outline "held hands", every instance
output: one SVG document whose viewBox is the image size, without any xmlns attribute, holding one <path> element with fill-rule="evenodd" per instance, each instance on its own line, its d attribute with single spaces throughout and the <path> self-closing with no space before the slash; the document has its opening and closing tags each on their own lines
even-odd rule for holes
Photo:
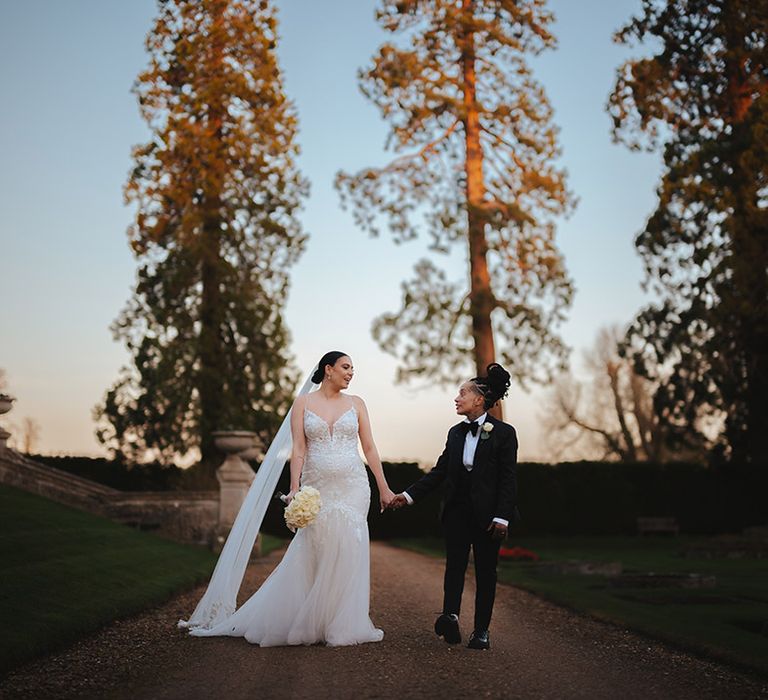
<svg viewBox="0 0 768 700">
<path fill-rule="evenodd" d="M 491 538 L 493 541 L 500 542 L 506 538 L 508 530 L 507 526 L 497 522 L 492 522 L 489 527 L 487 531 L 491 534 Z"/>
<path fill-rule="evenodd" d="M 402 493 L 395 496 L 389 504 L 388 507 L 390 509 L 395 510 L 407 505 L 407 501 L 404 495 Z"/>
<path fill-rule="evenodd" d="M 391 503 L 398 497 L 387 487 L 386 487 L 380 491 L 380 512 L 383 513 L 387 509 L 391 507 Z"/>
</svg>

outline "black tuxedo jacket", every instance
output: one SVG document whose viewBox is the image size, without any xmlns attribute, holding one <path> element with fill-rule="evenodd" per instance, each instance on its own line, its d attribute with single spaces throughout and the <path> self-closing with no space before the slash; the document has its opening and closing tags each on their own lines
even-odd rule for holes
<svg viewBox="0 0 768 700">
<path fill-rule="evenodd" d="M 518 443 L 515 428 L 488 415 L 485 422 L 493 426 L 487 439 L 479 438 L 474 458 L 471 479 L 470 497 L 474 512 L 481 526 L 488 527 L 495 516 L 512 522 L 518 521 L 516 471 Z M 461 422 L 449 430 L 444 450 L 432 470 L 406 489 L 415 503 L 444 482 L 446 486 L 443 519 L 450 517 L 451 504 L 460 481 L 459 477 L 466 469 L 463 463 L 463 454 L 466 434 Z"/>
</svg>

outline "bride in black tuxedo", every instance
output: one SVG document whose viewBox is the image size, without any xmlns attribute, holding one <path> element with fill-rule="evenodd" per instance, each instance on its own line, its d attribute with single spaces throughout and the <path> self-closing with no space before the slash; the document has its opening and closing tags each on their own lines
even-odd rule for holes
<svg viewBox="0 0 768 700">
<path fill-rule="evenodd" d="M 475 649 L 490 649 L 489 629 L 496 588 L 498 555 L 501 541 L 506 537 L 509 525 L 519 517 L 516 505 L 516 466 L 518 445 L 515 428 L 490 416 L 488 410 L 507 394 L 511 376 L 501 365 L 494 363 L 487 366 L 486 376 L 473 378 L 461 384 L 455 400 L 456 412 L 465 418 L 449 430 L 444 450 L 432 470 L 396 497 L 389 506 L 395 508 L 416 502 L 441 484 L 445 483 L 445 498 L 442 518 L 446 544 L 446 563 L 443 610 L 435 624 L 435 632 L 450 644 L 460 643 L 459 614 L 470 549 L 474 555 L 476 590 L 473 631 L 467 647 Z"/>
</svg>

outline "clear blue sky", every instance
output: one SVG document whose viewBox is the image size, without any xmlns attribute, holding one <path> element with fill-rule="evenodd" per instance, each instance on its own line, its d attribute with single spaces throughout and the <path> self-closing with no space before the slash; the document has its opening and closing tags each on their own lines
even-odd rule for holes
<svg viewBox="0 0 768 700">
<path fill-rule="evenodd" d="M 53 453 L 100 454 L 90 413 L 129 356 L 107 329 L 130 295 L 136 268 L 125 233 L 132 212 L 122 202 L 122 188 L 131 164 L 129 149 L 149 136 L 129 88 L 148 60 L 142 46 L 156 9 L 152 0 L 73 0 L 69 2 L 0 1 L 0 212 L 0 365 L 18 402 L 4 424 L 32 416 L 41 424 L 40 450 Z M 300 121 L 301 168 L 312 184 L 311 197 L 301 217 L 310 236 L 307 252 L 294 270 L 285 316 L 293 335 L 292 349 L 300 367 L 309 369 L 326 349 L 339 348 L 351 354 L 358 374 L 351 388 L 368 402 L 378 446 L 384 458 L 434 460 L 454 419 L 451 388 L 412 389 L 394 385 L 395 360 L 380 351 L 370 337 L 371 320 L 381 312 L 398 308 L 401 283 L 426 248 L 422 242 L 396 246 L 386 237 L 371 239 L 356 229 L 348 213 L 341 211 L 332 183 L 335 171 L 385 163 L 385 125 L 357 88 L 356 70 L 367 63 L 384 37 L 374 21 L 374 0 L 279 0 L 280 56 L 287 94 L 296 104 Z M 612 43 L 611 33 L 639 9 L 640 0 L 550 0 L 560 47 L 532 61 L 538 79 L 544 84 L 555 110 L 570 185 L 581 201 L 575 214 L 558 225 L 558 238 L 578 292 L 563 334 L 578 369 L 582 349 L 591 345 L 600 325 L 628 321 L 644 301 L 641 267 L 632 242 L 653 207 L 660 168 L 659 155 L 637 154 L 612 143 L 605 106 L 616 68 L 631 52 Z M 537 458 L 546 454 L 546 437 L 539 428 L 541 388 L 528 395 L 514 388 L 505 404 L 506 418 L 519 429 L 522 458 Z M 453 262 L 456 277 L 464 272 Z"/>
</svg>

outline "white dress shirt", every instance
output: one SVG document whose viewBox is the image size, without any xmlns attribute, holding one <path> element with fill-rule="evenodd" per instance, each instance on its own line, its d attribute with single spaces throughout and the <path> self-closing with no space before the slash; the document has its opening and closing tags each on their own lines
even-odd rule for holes
<svg viewBox="0 0 768 700">
<path fill-rule="evenodd" d="M 475 435 L 467 431 L 464 444 L 463 455 L 463 463 L 467 471 L 472 471 L 474 458 L 477 447 L 480 437 L 482 426 L 486 419 L 488 413 L 484 413 L 475 420 L 478 427 Z M 464 423 L 471 423 L 466 417 Z"/>
<path fill-rule="evenodd" d="M 475 453 L 477 448 L 481 433 L 483 424 L 488 414 L 484 413 L 474 421 L 479 425 L 475 435 L 467 431 L 464 444 L 463 455 L 463 462 L 464 466 L 468 471 L 472 471 Z M 493 521 L 508 527 L 508 520 L 496 516 Z M 406 490 L 402 493 L 409 505 L 413 504 L 413 500 Z M 465 417 L 465 423 L 470 423 L 469 419 Z"/>
</svg>

